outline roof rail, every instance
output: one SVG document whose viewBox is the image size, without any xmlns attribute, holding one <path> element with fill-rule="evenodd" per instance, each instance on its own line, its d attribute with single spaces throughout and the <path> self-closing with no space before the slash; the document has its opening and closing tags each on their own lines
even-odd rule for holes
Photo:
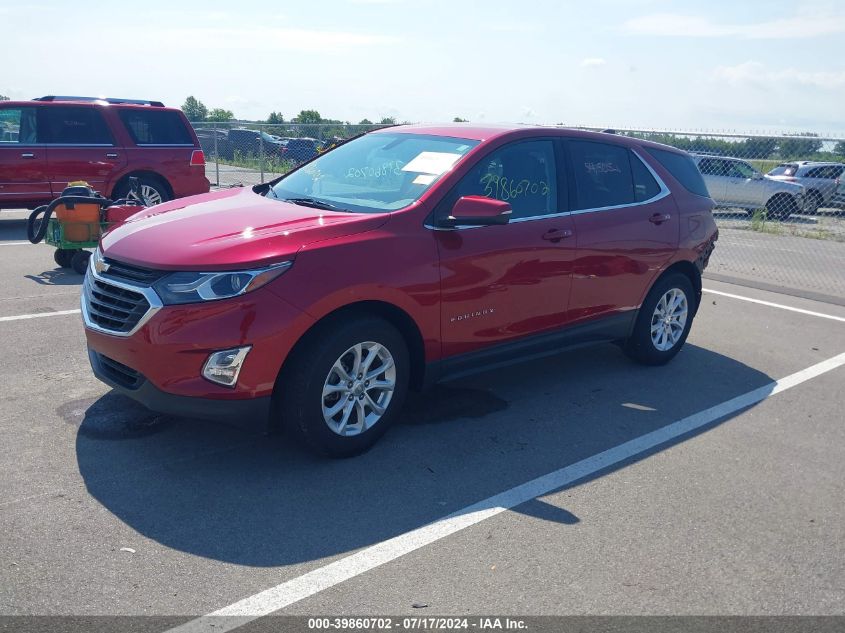
<svg viewBox="0 0 845 633">
<path fill-rule="evenodd" d="M 60 101 L 70 101 L 93 102 L 102 101 L 111 104 L 120 104 L 147 105 L 157 107 L 164 107 L 163 102 L 159 101 L 132 99 L 96 97 L 74 96 L 66 96 L 48 95 L 32 99 L 35 101 L 43 101 L 47 102 Z"/>
</svg>

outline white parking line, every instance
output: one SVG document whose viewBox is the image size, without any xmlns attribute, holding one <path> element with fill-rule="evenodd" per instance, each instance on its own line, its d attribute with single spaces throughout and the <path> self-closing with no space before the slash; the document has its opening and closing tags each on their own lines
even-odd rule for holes
<svg viewBox="0 0 845 633">
<path fill-rule="evenodd" d="M 807 315 L 819 317 L 838 321 L 845 322 L 845 317 L 841 317 L 812 311 L 781 304 L 766 301 L 743 296 L 714 290 L 703 287 L 703 292 L 722 296 L 745 301 L 758 304 L 782 309 Z"/>
<path fill-rule="evenodd" d="M 845 352 L 834 357 L 776 381 L 679 420 L 666 426 L 474 504 L 427 525 L 376 544 L 201 617 L 169 630 L 168 633 L 219 633 L 232 630 L 318 593 L 501 513 L 515 506 L 563 487 L 602 470 L 611 467 L 760 402 L 769 397 L 845 365 Z"/>
<path fill-rule="evenodd" d="M 15 241 L 11 242 L 0 242 L 0 246 L 7 246 L 28 245 L 32 245 L 32 243 L 28 241 Z"/>
<path fill-rule="evenodd" d="M 23 320 L 37 318 L 74 314 L 78 314 L 82 311 L 79 309 L 74 309 L 68 310 L 50 312 L 11 316 L 0 317 L 0 322 Z"/>
</svg>

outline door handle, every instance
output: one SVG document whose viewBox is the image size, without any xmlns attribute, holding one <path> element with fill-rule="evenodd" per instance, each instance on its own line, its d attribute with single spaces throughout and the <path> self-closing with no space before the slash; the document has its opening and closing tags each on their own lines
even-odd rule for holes
<svg viewBox="0 0 845 633">
<path fill-rule="evenodd" d="M 116 153 L 107 153 L 106 156 L 107 158 L 114 159 L 118 158 L 118 154 Z"/>
<path fill-rule="evenodd" d="M 573 233 L 571 229 L 550 229 L 542 235 L 542 239 L 555 243 L 559 242 L 565 238 L 571 237 Z"/>
<path fill-rule="evenodd" d="M 659 225 L 671 219 L 671 214 L 653 214 L 649 219 L 650 222 L 656 225 Z"/>
<path fill-rule="evenodd" d="M 31 152 L 26 152 L 21 154 L 21 158 L 30 159 L 31 159 L 35 158 L 35 154 Z"/>
</svg>

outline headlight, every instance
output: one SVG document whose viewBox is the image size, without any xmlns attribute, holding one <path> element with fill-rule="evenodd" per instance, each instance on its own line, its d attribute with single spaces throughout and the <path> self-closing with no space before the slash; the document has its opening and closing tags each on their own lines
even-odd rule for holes
<svg viewBox="0 0 845 633">
<path fill-rule="evenodd" d="M 153 287 L 165 305 L 194 303 L 228 298 L 244 294 L 262 287 L 282 274 L 291 267 L 292 262 L 288 261 L 259 269 L 221 272 L 177 272 L 169 274 L 155 283 Z"/>
</svg>

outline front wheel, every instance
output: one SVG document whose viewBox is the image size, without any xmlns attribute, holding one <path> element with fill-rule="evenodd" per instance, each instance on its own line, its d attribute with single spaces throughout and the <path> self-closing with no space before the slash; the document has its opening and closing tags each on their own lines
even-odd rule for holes
<svg viewBox="0 0 845 633">
<path fill-rule="evenodd" d="M 71 268 L 73 256 L 78 252 L 78 249 L 56 249 L 54 252 L 54 260 L 57 265 L 62 268 Z"/>
<path fill-rule="evenodd" d="M 296 351 L 280 377 L 276 390 L 277 408 L 285 427 L 316 453 L 332 457 L 349 457 L 366 451 L 384 434 L 397 417 L 407 391 L 410 368 L 407 346 L 401 334 L 388 322 L 376 317 L 351 315 L 347 320 L 338 319 L 316 332 Z"/>
<path fill-rule="evenodd" d="M 70 260 L 70 267 L 72 268 L 81 275 L 84 275 L 88 269 L 88 260 L 91 259 L 91 252 L 79 250 L 74 253 Z"/>
<path fill-rule="evenodd" d="M 696 299 L 692 284 L 687 276 L 680 273 L 673 273 L 662 278 L 654 285 L 640 308 L 632 334 L 626 343 L 625 350 L 630 357 L 641 363 L 649 365 L 661 365 L 670 361 L 678 352 L 683 345 L 689 333 L 696 307 Z"/>
<path fill-rule="evenodd" d="M 87 270 L 91 253 L 88 251 L 82 250 L 78 250 L 72 254 L 70 263 L 73 270 L 79 274 L 84 276 Z"/>
</svg>

